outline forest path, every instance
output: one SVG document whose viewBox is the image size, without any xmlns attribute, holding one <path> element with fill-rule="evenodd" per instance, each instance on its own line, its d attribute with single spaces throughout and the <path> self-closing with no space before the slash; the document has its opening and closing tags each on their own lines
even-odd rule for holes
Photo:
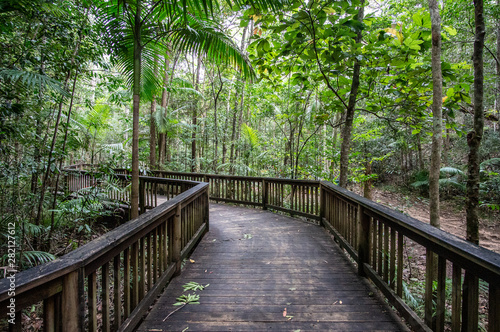
<svg viewBox="0 0 500 332">
<path fill-rule="evenodd" d="M 393 331 L 406 329 L 388 307 L 375 295 L 365 280 L 357 275 L 353 266 L 323 228 L 297 219 L 261 210 L 215 204 L 210 204 L 210 232 L 206 234 L 188 261 L 180 277 L 173 279 L 142 324 L 138 331 L 294 331 Z M 189 304 L 173 314 L 164 322 L 164 317 L 180 307 L 173 305 L 178 297 L 194 291 L 183 292 L 182 285 L 192 281 L 208 286 L 203 291 L 198 291 L 200 304 Z"/>
</svg>

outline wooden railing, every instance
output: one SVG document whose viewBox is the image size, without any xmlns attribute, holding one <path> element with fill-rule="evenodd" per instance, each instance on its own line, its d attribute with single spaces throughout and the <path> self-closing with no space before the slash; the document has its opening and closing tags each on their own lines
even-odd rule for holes
<svg viewBox="0 0 500 332">
<path fill-rule="evenodd" d="M 445 331 L 445 321 L 448 319 L 447 327 L 454 331 L 478 331 L 479 314 L 483 315 L 489 331 L 500 331 L 500 255 L 470 243 L 453 235 L 373 202 L 327 182 L 321 182 L 322 208 L 322 222 L 335 236 L 341 245 L 358 264 L 359 274 L 368 276 L 409 323 L 417 330 Z M 409 248 L 418 254 L 418 246 L 425 257 L 424 323 L 404 301 L 404 267 L 409 265 L 409 256 L 403 252 Z M 480 301 L 484 309 L 480 311 Z M 446 297 L 447 289 L 451 296 Z M 480 298 L 480 281 L 482 293 Z M 446 317 L 447 310 L 450 317 Z"/>
<path fill-rule="evenodd" d="M 73 193 L 92 188 L 98 188 L 100 192 L 105 193 L 110 200 L 121 203 L 129 204 L 130 200 L 130 186 L 131 178 L 126 171 L 119 170 L 113 174 L 105 174 L 83 170 L 65 170 L 66 190 Z M 193 187 L 199 183 L 186 180 L 162 178 L 156 177 L 140 176 L 139 181 L 139 203 L 140 213 L 143 213 L 158 206 L 158 202 L 166 201 Z"/>
<path fill-rule="evenodd" d="M 454 331 L 478 331 L 480 314 L 488 331 L 500 331 L 500 255 L 369 200 L 328 182 L 202 174 L 155 171 L 151 175 L 167 178 L 182 178 L 210 183 L 210 200 L 235 203 L 277 210 L 319 221 L 332 233 L 339 244 L 358 265 L 359 274 L 370 278 L 412 327 L 415 331 L 444 331 L 445 327 Z M 415 259 L 408 253 L 410 249 L 416 255 L 421 255 L 426 265 L 424 288 L 424 314 L 421 318 L 408 304 L 408 280 L 404 275 Z"/>
<path fill-rule="evenodd" d="M 266 209 L 270 209 L 304 217 L 315 220 L 320 220 L 319 188 L 321 184 L 317 181 L 303 180 L 295 180 L 276 178 L 253 177 L 218 175 L 207 174 L 185 173 L 161 171 L 150 171 L 150 174 L 156 177 L 167 178 L 179 178 L 188 180 L 208 182 L 210 185 L 210 200 L 217 202 L 237 203 L 252 206 L 258 206 Z"/>
<path fill-rule="evenodd" d="M 16 274 L 13 279 L 4 279 L 0 281 L 0 309 L 1 317 L 15 317 L 16 324 L 9 324 L 9 330 L 22 330 L 21 311 L 41 303 L 39 310 L 43 319 L 43 327 L 45 331 L 132 331 L 161 290 L 173 276 L 180 273 L 181 263 L 209 228 L 208 211 L 208 184 L 189 181 L 180 181 L 145 177 L 141 178 L 143 196 L 142 213 L 139 217 L 120 226 L 91 242 L 56 260 Z M 97 179 L 94 175 L 80 173 L 68 182 L 74 189 L 78 187 L 76 183 L 84 185 L 94 185 L 93 181 Z M 152 210 L 145 212 L 149 208 L 156 206 L 158 193 L 162 192 L 171 199 Z"/>
<path fill-rule="evenodd" d="M 96 317 L 95 300 L 99 293 L 104 302 L 111 291 L 103 285 L 98 292 L 95 286 L 98 280 L 106 286 L 119 274 L 119 281 L 113 281 L 112 301 L 118 309 L 110 318 L 110 304 L 102 302 L 103 321 L 104 331 L 109 324 L 124 330 L 134 325 L 146 305 L 141 300 L 153 296 L 178 268 L 179 258 L 185 255 L 204 231 L 208 229 L 208 199 L 218 202 L 236 203 L 284 212 L 318 221 L 331 232 L 338 243 L 357 264 L 359 275 L 369 277 L 412 327 L 416 331 L 443 331 L 447 329 L 454 331 L 478 331 L 479 315 L 488 331 L 500 331 L 500 255 L 480 247 L 327 182 L 156 171 L 149 171 L 150 177 L 142 177 L 141 193 L 141 211 L 156 206 L 155 197 L 187 189 L 187 184 L 168 187 L 169 179 L 209 182 L 203 185 L 199 184 L 135 220 L 107 234 L 92 246 L 80 248 L 65 258 L 16 275 L 20 292 L 16 291 L 16 302 L 19 309 L 44 299 L 45 314 L 55 322 L 62 322 L 63 331 L 74 331 L 63 327 L 68 326 L 58 308 L 73 308 L 69 323 L 84 324 L 83 313 L 88 309 L 86 328 L 93 330 L 96 324 L 92 317 Z M 409 285 L 408 270 L 416 259 L 413 255 L 419 255 L 426 266 L 425 281 L 416 280 L 424 286 L 424 314 L 419 316 L 408 304 Z M 4 311 L 8 302 L 6 283 L 0 283 L 0 309 Z M 130 280 L 130 290 L 123 286 L 123 280 Z M 83 289 L 89 294 L 89 300 L 85 303 Z M 124 269 L 123 276 L 117 271 Z"/>
</svg>

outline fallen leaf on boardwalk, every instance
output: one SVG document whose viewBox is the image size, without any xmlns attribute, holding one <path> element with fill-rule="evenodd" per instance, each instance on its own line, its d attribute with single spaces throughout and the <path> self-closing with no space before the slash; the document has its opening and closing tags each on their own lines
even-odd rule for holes
<svg viewBox="0 0 500 332">
<path fill-rule="evenodd" d="M 191 263 L 195 263 L 195 260 L 191 259 L 189 260 Z"/>
<path fill-rule="evenodd" d="M 288 289 L 291 291 L 295 291 L 297 289 L 294 287 Z"/>
<path fill-rule="evenodd" d="M 288 315 L 286 316 L 287 320 L 291 320 L 294 316 L 292 315 Z"/>
<path fill-rule="evenodd" d="M 292 332 L 301 332 L 301 330 L 299 329 L 295 330 Z"/>
<path fill-rule="evenodd" d="M 283 317 L 286 317 L 287 315 L 287 310 L 288 309 L 284 308 L 283 315 Z"/>
</svg>

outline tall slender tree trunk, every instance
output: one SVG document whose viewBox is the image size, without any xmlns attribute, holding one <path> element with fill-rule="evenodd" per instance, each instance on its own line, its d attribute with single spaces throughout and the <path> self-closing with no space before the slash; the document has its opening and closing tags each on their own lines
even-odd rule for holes
<svg viewBox="0 0 500 332">
<path fill-rule="evenodd" d="M 469 148 L 468 165 L 467 195 L 466 202 L 466 240 L 479 245 L 479 221 L 478 217 L 479 195 L 479 173 L 480 169 L 479 162 L 479 150 L 483 134 L 484 125 L 483 92 L 484 77 L 483 72 L 483 53 L 485 33 L 485 25 L 483 13 L 483 0 L 474 0 L 475 16 L 475 34 L 473 58 L 474 74 L 474 113 L 473 130 L 467 134 L 467 140 Z M 465 273 L 463 287 L 463 302 L 462 315 L 463 319 L 462 326 L 462 331 L 471 331 L 477 328 L 477 316 L 473 316 L 473 320 L 469 319 L 467 312 L 477 312 L 478 308 L 478 293 L 479 281 L 477 277 L 467 270 Z M 475 298 L 468 298 L 471 296 Z"/>
<path fill-rule="evenodd" d="M 156 101 L 156 93 L 154 93 L 152 97 L 150 111 L 150 135 L 149 140 L 150 150 L 149 161 L 151 169 L 154 169 L 156 165 L 156 126 L 154 116 L 156 109 L 157 102 Z M 154 64 L 154 72 L 155 80 L 158 76 L 158 59 L 159 58 L 155 57 Z"/>
<path fill-rule="evenodd" d="M 357 58 L 355 58 L 354 62 L 352 82 L 348 105 L 346 112 L 345 123 L 342 132 L 342 139 L 340 161 L 340 168 L 339 185 L 345 188 L 347 185 L 348 170 L 349 162 L 350 149 L 352 128 L 354 117 L 357 98 L 358 90 L 360 83 L 359 79 L 361 66 Z M 364 17 L 364 7 L 365 1 L 361 0 L 357 18 L 358 22 L 362 22 Z M 360 43 L 362 38 L 362 34 L 359 30 L 355 39 L 357 45 Z"/>
<path fill-rule="evenodd" d="M 197 147 L 196 149 L 197 124 L 198 116 L 197 111 L 198 103 L 194 102 L 193 107 L 192 121 L 193 129 L 192 133 L 191 156 L 191 172 L 196 172 L 197 168 Z M 198 56 L 196 74 L 194 80 L 195 89 L 199 92 L 199 83 L 201 64 L 201 55 Z"/>
<path fill-rule="evenodd" d="M 78 79 L 78 72 L 76 72 L 73 80 L 72 93 L 65 126 L 65 131 L 63 143 L 61 150 L 64 156 L 67 141 L 70 122 L 72 111 L 74 99 L 77 77 Z M 50 246 L 55 223 L 55 212 L 57 201 L 57 191 L 59 186 L 60 176 L 60 171 L 57 174 L 55 185 L 55 191 L 53 197 L 51 219 L 51 226 L 47 238 L 47 242 Z M 64 159 L 62 156 L 59 160 L 59 170 L 61 170 Z"/>
<path fill-rule="evenodd" d="M 417 136 L 417 142 L 418 156 L 419 170 L 423 170 L 425 168 L 424 165 L 423 153 L 422 148 L 421 135 L 420 132 Z"/>
<path fill-rule="evenodd" d="M 497 22 L 497 29 L 496 34 L 497 32 L 496 57 L 497 61 L 496 62 L 496 72 L 497 76 L 496 81 L 496 107 L 497 117 L 500 118 L 500 18 L 498 18 L 496 24 Z M 500 0 L 497 0 L 497 8 L 500 8 Z"/>
<path fill-rule="evenodd" d="M 43 205 L 45 197 L 45 193 L 48 185 L 49 178 L 52 172 L 52 167 L 53 158 L 52 158 L 54 151 L 56 143 L 64 102 L 64 98 L 62 95 L 58 107 L 58 112 L 55 125 L 51 144 L 48 156 L 46 170 L 43 178 L 42 185 L 40 192 L 40 199 L 38 207 L 37 216 L 36 214 L 35 224 L 39 224 L 42 218 L 43 209 Z M 82 35 L 82 29 L 84 28 L 80 29 L 78 39 L 70 61 L 70 66 L 63 85 L 66 92 L 68 89 L 68 85 L 71 75 L 71 68 L 73 68 L 76 58 L 79 52 Z M 54 195 L 57 195 L 57 188 L 58 187 L 54 188 L 55 192 Z"/>
<path fill-rule="evenodd" d="M 227 103 L 225 120 L 224 127 L 223 132 L 222 130 L 223 135 L 222 140 L 222 162 L 223 166 L 226 162 L 227 148 L 227 132 L 229 124 L 230 101 L 231 90 L 229 90 Z"/>
<path fill-rule="evenodd" d="M 479 194 L 479 149 L 483 135 L 484 121 L 483 96 L 483 54 L 485 31 L 485 26 L 483 14 L 483 0 L 474 0 L 475 14 L 475 35 L 473 61 L 474 69 L 474 117 L 473 130 L 467 136 L 467 140 L 469 148 L 468 165 L 467 198 L 466 204 L 467 218 L 467 240 L 477 244 L 479 243 L 479 227 L 478 216 Z"/>
<path fill-rule="evenodd" d="M 141 35 L 141 10 L 142 5 L 141 0 L 137 0 L 136 5 L 136 9 L 134 21 L 134 68 L 133 91 L 133 125 L 132 148 L 132 173 L 131 196 L 131 219 L 137 218 L 139 211 L 139 154 L 138 150 L 139 136 L 140 95 L 141 85 L 141 58 L 142 54 Z"/>
<path fill-rule="evenodd" d="M 218 128 L 218 109 L 217 111 L 218 104 L 218 100 L 221 92 L 223 88 L 223 83 L 221 75 L 220 69 L 221 68 L 217 67 L 220 85 L 219 89 L 215 92 L 215 74 L 214 72 L 214 77 L 212 85 L 212 89 L 214 97 L 214 141 L 213 168 L 213 172 L 217 174 L 218 154 L 218 145 L 219 141 Z"/>
<path fill-rule="evenodd" d="M 229 161 L 231 165 L 230 166 L 230 174 L 234 174 L 235 170 L 234 166 L 235 160 L 235 151 L 236 131 L 237 116 L 238 110 L 238 93 L 236 93 L 235 98 L 236 96 L 235 104 L 233 112 L 232 126 L 231 141 L 230 157 Z"/>
<path fill-rule="evenodd" d="M 439 180 L 441 159 L 442 141 L 442 84 L 441 61 L 441 20 L 437 0 L 429 0 L 429 7 L 431 19 L 432 49 L 432 66 L 433 88 L 433 102 L 432 106 L 433 120 L 433 131 L 431 151 L 431 165 L 429 171 L 429 186 L 430 208 L 430 224 L 438 228 L 440 227 L 440 210 L 439 187 Z"/>
<path fill-rule="evenodd" d="M 332 151 L 330 169 L 330 176 L 332 180 L 333 181 L 335 174 L 335 162 L 334 160 L 337 149 L 338 132 L 339 124 L 341 121 L 341 113 L 337 112 L 336 111 L 334 118 L 334 126 L 332 132 Z"/>
</svg>

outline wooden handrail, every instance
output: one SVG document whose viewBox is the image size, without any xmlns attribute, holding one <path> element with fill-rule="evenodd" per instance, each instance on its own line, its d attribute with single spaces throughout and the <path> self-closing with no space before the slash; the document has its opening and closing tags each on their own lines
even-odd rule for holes
<svg viewBox="0 0 500 332">
<path fill-rule="evenodd" d="M 370 278 L 413 328 L 418 331 L 445 331 L 445 311 L 451 306 L 451 331 L 476 331 L 478 327 L 479 280 L 488 285 L 488 294 L 480 295 L 488 299 L 488 331 L 500 331 L 500 255 L 480 247 L 325 181 L 297 180 L 274 178 L 150 171 L 148 177 L 141 177 L 141 216 L 127 227 L 138 227 L 134 234 L 124 238 L 114 231 L 107 234 L 93 245 L 96 249 L 87 257 L 81 248 L 59 260 L 35 268 L 29 278 L 29 270 L 16 275 L 20 292 L 29 295 L 20 299 L 20 303 L 28 305 L 35 300 L 45 299 L 46 306 L 62 302 L 74 307 L 82 302 L 70 302 L 74 298 L 62 296 L 67 285 L 75 282 L 82 287 L 81 281 L 83 277 L 93 286 L 96 282 L 95 271 L 109 271 L 109 262 L 124 253 L 131 259 L 119 261 L 131 274 L 124 277 L 131 280 L 131 288 L 125 296 L 124 322 L 120 322 L 121 329 L 127 329 L 133 326 L 138 319 L 132 307 L 141 308 L 141 294 L 145 298 L 155 293 L 159 281 L 164 282 L 179 270 L 179 257 L 184 257 L 193 247 L 200 234 L 208 229 L 208 200 L 240 204 L 289 213 L 317 221 L 332 233 L 339 245 L 357 262 L 359 274 Z M 408 305 L 404 299 L 405 288 L 404 267 L 409 264 L 409 257 L 404 252 L 418 245 L 424 249 L 426 260 L 425 301 L 425 316 L 420 318 Z M 141 253 L 144 247 L 154 250 L 154 257 L 160 257 L 159 269 L 164 273 L 162 277 L 154 276 L 155 285 L 152 289 L 138 291 L 137 281 L 140 276 L 136 273 L 142 269 L 129 266 L 144 266 L 144 262 L 150 255 Z M 198 214 L 196 232 L 190 241 L 179 238 L 179 216 L 184 215 L 179 209 L 195 208 Z M 173 184 L 186 191 L 155 209 L 144 213 L 155 206 L 152 201 L 161 191 L 158 186 Z M 7 283 L 0 283 L 0 310 L 5 310 Z M 447 276 L 451 276 L 452 299 L 446 304 L 445 292 Z M 149 244 L 152 238 L 158 239 L 158 245 Z M 128 175 L 119 175 L 120 180 L 127 181 Z M 170 251 L 162 253 L 159 247 L 167 247 Z M 192 181 L 209 182 L 202 185 Z M 89 305 L 90 311 L 95 312 L 94 306 Z M 169 178 L 181 178 L 186 180 L 174 180 Z"/>
<path fill-rule="evenodd" d="M 53 261 L 19 273 L 15 274 L 15 297 L 9 291 L 12 287 L 8 279 L 0 280 L 0 312 L 3 318 L 9 311 L 8 305 L 14 297 L 16 316 L 18 319 L 22 310 L 43 300 L 44 325 L 46 330 L 82 331 L 86 325 L 90 331 L 100 330 L 104 331 L 117 330 L 131 332 L 165 285 L 173 276 L 180 273 L 180 263 L 189 253 L 209 228 L 208 211 L 208 184 L 190 181 L 181 181 L 142 177 L 142 183 L 176 184 L 183 188 L 177 195 L 159 206 L 120 226 L 98 238 Z M 102 303 L 100 312 L 102 319 L 97 325 L 97 301 Z M 97 282 L 101 283 L 101 292 L 97 291 Z M 89 313 L 87 320 L 85 316 L 86 309 Z M 181 227 L 185 230 L 179 234 Z M 115 290 L 111 296 L 110 289 Z"/>
</svg>

